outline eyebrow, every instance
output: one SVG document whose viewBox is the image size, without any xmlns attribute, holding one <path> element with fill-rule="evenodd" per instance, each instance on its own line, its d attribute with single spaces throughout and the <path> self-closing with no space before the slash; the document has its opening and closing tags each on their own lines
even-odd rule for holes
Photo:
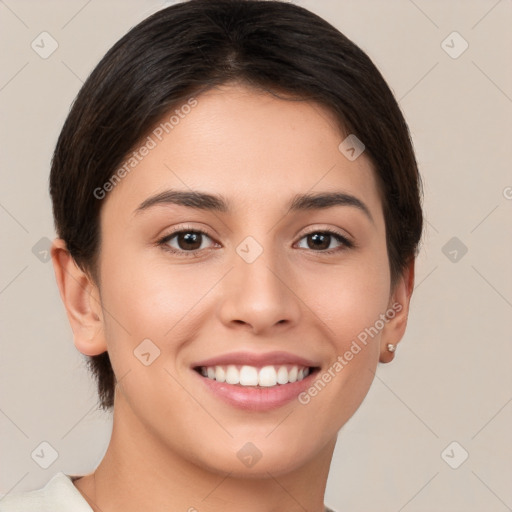
<svg viewBox="0 0 512 512">
<path fill-rule="evenodd" d="M 230 209 L 230 202 L 221 195 L 216 195 L 195 191 L 173 190 L 167 190 L 145 199 L 134 212 L 136 215 L 157 205 L 161 205 L 174 204 L 191 208 L 209 211 L 214 211 L 224 213 L 229 213 Z M 337 206 L 348 206 L 357 208 L 365 214 L 373 224 L 374 220 L 368 208 L 364 202 L 353 195 L 341 192 L 323 192 L 319 193 L 296 194 L 288 204 L 288 209 L 293 212 L 300 211 L 306 211 L 326 209 Z"/>
</svg>

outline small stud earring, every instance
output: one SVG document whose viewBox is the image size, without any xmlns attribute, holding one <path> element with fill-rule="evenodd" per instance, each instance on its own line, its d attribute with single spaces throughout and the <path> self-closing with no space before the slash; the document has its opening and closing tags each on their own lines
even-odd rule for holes
<svg viewBox="0 0 512 512">
<path fill-rule="evenodd" d="M 392 353 L 395 352 L 396 348 L 396 346 L 392 344 L 388 344 L 387 346 L 387 350 Z"/>
</svg>

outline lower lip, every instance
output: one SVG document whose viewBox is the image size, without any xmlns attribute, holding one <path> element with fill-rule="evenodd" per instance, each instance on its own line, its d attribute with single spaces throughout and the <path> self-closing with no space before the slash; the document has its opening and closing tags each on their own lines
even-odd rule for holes
<svg viewBox="0 0 512 512">
<path fill-rule="evenodd" d="M 279 408 L 295 399 L 298 395 L 309 387 L 317 372 L 315 370 L 302 380 L 291 383 L 269 387 L 246 387 L 239 385 L 233 385 L 216 381 L 216 380 L 205 377 L 194 371 L 197 375 L 211 392 L 225 402 L 231 405 L 241 409 L 253 411 L 265 411 Z"/>
</svg>

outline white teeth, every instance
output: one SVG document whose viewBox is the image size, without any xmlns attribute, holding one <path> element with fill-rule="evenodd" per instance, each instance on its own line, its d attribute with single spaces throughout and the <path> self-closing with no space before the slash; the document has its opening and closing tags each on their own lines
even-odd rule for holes
<svg viewBox="0 0 512 512">
<path fill-rule="evenodd" d="M 277 372 L 277 383 L 281 384 L 285 384 L 288 383 L 288 371 L 285 366 L 281 366 Z"/>
<path fill-rule="evenodd" d="M 261 368 L 245 365 L 239 367 L 235 365 L 229 365 L 227 366 L 201 367 L 200 372 L 203 376 L 217 381 L 235 385 L 269 387 L 291 383 L 302 380 L 310 374 L 310 369 L 306 367 L 280 365 L 276 366 L 269 365 Z"/>
<path fill-rule="evenodd" d="M 215 369 L 215 380 L 217 380 L 219 382 L 225 382 L 226 380 L 226 373 L 223 367 L 219 366 L 216 366 Z"/>
<path fill-rule="evenodd" d="M 253 386 L 258 385 L 258 372 L 255 367 L 247 366 L 242 366 L 240 372 L 240 376 L 239 381 L 241 385 L 246 386 Z"/>
<path fill-rule="evenodd" d="M 271 386 L 275 386 L 277 382 L 277 374 L 275 368 L 272 366 L 267 366 L 262 368 L 259 372 L 258 378 L 260 386 L 270 387 Z"/>
<path fill-rule="evenodd" d="M 238 384 L 240 381 L 240 374 L 236 366 L 230 365 L 227 367 L 226 376 L 226 382 L 229 384 Z"/>
</svg>

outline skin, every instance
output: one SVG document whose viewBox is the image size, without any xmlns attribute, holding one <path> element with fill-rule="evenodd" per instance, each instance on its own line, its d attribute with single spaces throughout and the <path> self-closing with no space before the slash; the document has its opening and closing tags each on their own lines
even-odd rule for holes
<svg viewBox="0 0 512 512">
<path fill-rule="evenodd" d="M 330 112 L 313 102 L 286 101 L 238 84 L 228 84 L 198 96 L 198 105 L 105 197 L 101 212 L 100 286 L 76 266 L 63 241 L 57 238 L 51 253 L 57 281 L 74 335 L 75 347 L 86 356 L 108 351 L 117 380 L 111 442 L 96 471 L 74 482 L 94 511 L 170 510 L 228 511 L 322 511 L 326 481 L 338 431 L 360 406 L 372 382 L 378 364 L 393 360 L 386 344 L 399 342 L 405 331 L 414 277 L 414 260 L 391 290 L 383 212 L 372 165 L 364 153 L 352 162 L 337 149 L 344 137 Z M 207 391 L 191 368 L 193 362 L 238 350 L 262 353 L 281 349 L 319 362 L 323 372 L 348 350 L 353 340 L 398 301 L 403 309 L 305 406 L 295 400 L 278 409 L 262 412 L 243 411 L 226 404 Z M 158 205 L 139 214 L 133 213 L 148 196 L 173 188 L 220 194 L 233 205 L 229 213 L 193 209 L 177 205 Z M 340 191 L 352 194 L 365 203 L 373 219 L 354 206 L 339 206 L 313 211 L 289 213 L 285 205 L 295 193 Z M 186 256 L 187 248 L 175 238 L 167 243 L 185 256 L 169 253 L 156 243 L 174 227 L 206 230 L 198 258 Z M 338 230 L 357 245 L 329 254 L 308 245 L 307 233 L 327 229 Z M 236 253 L 236 247 L 249 235 L 263 247 L 263 253 L 250 265 Z M 149 367 L 134 357 L 133 350 L 147 337 L 162 351 Z M 249 441 L 263 454 L 251 469 L 240 462 L 236 453 Z M 325 243 L 329 249 L 342 245 L 333 238 Z"/>
</svg>

